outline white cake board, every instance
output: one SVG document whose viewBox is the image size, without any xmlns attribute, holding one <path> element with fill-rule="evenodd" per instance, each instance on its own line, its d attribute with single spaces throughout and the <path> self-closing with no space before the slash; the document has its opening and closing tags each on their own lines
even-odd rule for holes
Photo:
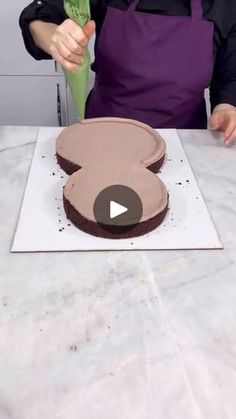
<svg viewBox="0 0 236 419">
<path fill-rule="evenodd" d="M 129 239 L 106 239 L 94 237 L 81 231 L 72 225 L 65 217 L 62 200 L 63 187 L 68 177 L 57 165 L 55 155 L 55 140 L 62 128 L 40 128 L 28 180 L 17 227 L 11 252 L 102 250 L 175 249 L 223 248 L 203 200 L 203 199 L 177 134 L 176 130 L 158 130 L 165 140 L 167 147 L 167 157 L 159 175 L 166 185 L 170 195 L 169 211 L 162 225 L 155 230 L 141 237 Z"/>
</svg>

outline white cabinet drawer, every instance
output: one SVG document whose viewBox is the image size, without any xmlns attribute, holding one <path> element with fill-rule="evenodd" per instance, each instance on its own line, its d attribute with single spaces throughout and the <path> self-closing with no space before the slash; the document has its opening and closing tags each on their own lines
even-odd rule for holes
<svg viewBox="0 0 236 419">
<path fill-rule="evenodd" d="M 67 125 L 68 119 L 66 91 L 66 86 L 64 76 L 5 76 L 7 77 L 0 76 L 0 125 L 27 125 L 48 126 Z"/>
</svg>

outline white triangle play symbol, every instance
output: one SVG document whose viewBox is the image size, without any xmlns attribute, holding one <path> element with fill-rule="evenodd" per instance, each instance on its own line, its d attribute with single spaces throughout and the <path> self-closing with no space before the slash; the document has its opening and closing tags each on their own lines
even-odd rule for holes
<svg viewBox="0 0 236 419">
<path fill-rule="evenodd" d="M 110 219 L 112 219 L 128 211 L 128 208 L 125 207 L 118 203 L 114 201 L 110 201 Z"/>
</svg>

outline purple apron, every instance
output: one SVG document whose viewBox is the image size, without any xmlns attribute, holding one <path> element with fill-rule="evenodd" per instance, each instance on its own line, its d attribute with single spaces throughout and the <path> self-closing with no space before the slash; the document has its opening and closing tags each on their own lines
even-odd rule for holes
<svg viewBox="0 0 236 419">
<path fill-rule="evenodd" d="M 103 25 L 97 47 L 95 64 L 96 72 L 95 84 L 87 102 L 86 117 L 121 117 L 135 119 L 148 124 L 155 128 L 206 128 L 207 124 L 206 107 L 204 96 L 204 89 L 209 87 L 213 70 L 213 23 L 203 19 L 203 15 L 201 0 L 191 0 L 192 16 L 166 16 L 137 11 L 135 10 L 139 0 L 135 0 L 125 12 L 113 7 L 109 7 Z"/>
</svg>

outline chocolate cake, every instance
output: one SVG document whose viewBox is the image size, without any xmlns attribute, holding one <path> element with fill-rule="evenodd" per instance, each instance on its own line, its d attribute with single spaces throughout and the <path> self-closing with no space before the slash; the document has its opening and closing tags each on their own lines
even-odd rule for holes
<svg viewBox="0 0 236 419">
<path fill-rule="evenodd" d="M 164 220 L 168 207 L 168 195 L 165 185 L 155 174 L 164 162 L 166 146 L 162 138 L 155 130 L 145 124 L 132 120 L 116 118 L 98 118 L 94 119 L 88 119 L 64 129 L 56 140 L 56 152 L 58 163 L 67 174 L 71 175 L 64 188 L 63 197 L 65 211 L 68 218 L 74 225 L 86 232 L 96 236 L 115 239 L 139 236 L 147 233 L 154 229 Z M 143 208 L 142 216 L 139 222 L 133 225 L 118 226 L 114 224 L 104 225 L 96 221 L 94 214 L 94 203 L 100 192 L 111 185 L 124 185 L 135 191 L 141 199 Z"/>
</svg>

